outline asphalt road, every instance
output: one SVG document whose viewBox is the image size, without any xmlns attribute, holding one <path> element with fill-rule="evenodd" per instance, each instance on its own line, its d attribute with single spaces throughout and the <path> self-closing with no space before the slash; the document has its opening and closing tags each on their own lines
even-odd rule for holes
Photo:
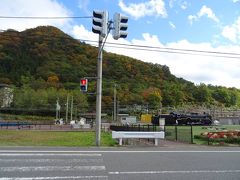
<svg viewBox="0 0 240 180">
<path fill-rule="evenodd" d="M 128 180 L 169 180 L 177 179 L 186 180 L 234 180 L 240 180 L 240 147 L 208 147 L 190 146 L 170 147 L 147 147 L 137 148 L 133 147 L 111 148 L 70 148 L 24 147 L 0 147 L 0 180 L 10 180 L 14 179 L 23 180 L 39 180 L 64 179 L 69 180 L 73 179 Z"/>
</svg>

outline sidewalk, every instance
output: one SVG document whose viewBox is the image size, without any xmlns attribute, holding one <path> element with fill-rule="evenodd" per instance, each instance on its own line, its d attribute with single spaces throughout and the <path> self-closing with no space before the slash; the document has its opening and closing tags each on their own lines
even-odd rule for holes
<svg viewBox="0 0 240 180">
<path fill-rule="evenodd" d="M 127 139 L 129 140 L 124 140 L 124 141 L 123 145 L 126 146 L 133 146 L 146 147 L 150 147 L 155 146 L 154 143 L 154 141 L 152 140 L 149 141 L 144 139 Z M 190 144 L 185 142 L 171 141 L 163 139 L 162 139 L 160 140 L 159 141 L 158 147 L 178 147 L 185 146 L 183 147 L 190 146 L 198 146 L 194 144 Z"/>
</svg>

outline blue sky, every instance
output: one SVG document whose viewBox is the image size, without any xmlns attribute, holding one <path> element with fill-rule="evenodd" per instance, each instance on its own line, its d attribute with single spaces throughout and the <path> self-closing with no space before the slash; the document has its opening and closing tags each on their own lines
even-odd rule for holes
<svg viewBox="0 0 240 180">
<path fill-rule="evenodd" d="M 226 0 L 203 0 L 199 1 L 193 0 L 189 1 L 181 0 L 160 1 L 156 0 L 151 0 L 155 3 L 162 2 L 164 5 L 160 10 L 150 9 L 155 7 L 142 7 L 145 6 L 151 6 L 151 1 L 144 0 L 106 0 L 100 1 L 80 0 L 75 2 L 74 14 L 82 16 L 90 15 L 94 9 L 104 10 L 108 10 L 110 19 L 116 11 L 122 13 L 129 17 L 129 26 L 128 33 L 129 31 L 128 39 L 138 38 L 142 38 L 142 33 L 147 32 L 147 33 L 157 35 L 161 42 L 165 44 L 169 42 L 173 42 L 186 39 L 193 43 L 208 42 L 215 42 L 219 45 L 234 42 L 229 42 L 229 39 L 221 35 L 224 27 L 235 22 L 240 15 L 240 1 Z M 91 22 L 82 20 L 80 23 L 84 25 L 86 28 L 91 29 Z M 66 3 L 67 7 L 73 6 L 72 1 L 66 0 L 62 3 Z M 140 13 L 142 9 L 145 13 Z M 193 17 L 192 21 L 190 17 Z"/>
<path fill-rule="evenodd" d="M 116 11 L 129 17 L 128 27 L 128 37 L 125 39 L 114 40 L 110 35 L 107 42 L 122 43 L 134 45 L 154 46 L 164 48 L 175 48 L 205 51 L 240 53 L 240 0 L 130 0 L 30 0 L 0 0 L 0 16 L 92 16 L 92 10 L 108 10 L 110 19 Z M 130 56 L 146 62 L 156 63 L 169 66 L 172 73 L 178 77 L 181 77 L 197 84 L 201 83 L 240 88 L 240 55 L 236 58 L 223 58 L 199 55 L 173 54 L 159 52 L 139 51 L 128 49 L 111 48 L 106 46 L 105 49 L 107 51 Z M 0 19 L 0 29 L 5 30 L 10 28 L 15 29 L 20 31 L 40 25 L 54 25 L 75 38 L 90 40 L 98 40 L 97 35 L 91 32 L 92 22 L 90 17 L 85 19 L 72 19 L 50 20 L 44 19 L 40 20 L 6 19 Z"/>
</svg>

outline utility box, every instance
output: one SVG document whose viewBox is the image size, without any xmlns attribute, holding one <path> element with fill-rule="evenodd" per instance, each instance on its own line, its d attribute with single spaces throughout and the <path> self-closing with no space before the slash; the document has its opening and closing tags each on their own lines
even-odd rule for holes
<svg viewBox="0 0 240 180">
<path fill-rule="evenodd" d="M 140 121 L 142 122 L 140 123 L 146 123 L 150 124 L 152 120 L 152 115 L 148 114 L 142 114 L 141 117 Z"/>
<path fill-rule="evenodd" d="M 136 124 L 137 122 L 136 116 L 128 116 L 126 117 L 121 117 L 121 123 L 125 125 Z"/>
</svg>

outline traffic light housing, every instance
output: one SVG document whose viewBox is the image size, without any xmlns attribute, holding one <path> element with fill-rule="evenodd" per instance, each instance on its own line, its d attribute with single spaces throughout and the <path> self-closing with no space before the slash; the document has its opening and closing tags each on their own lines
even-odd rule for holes
<svg viewBox="0 0 240 180">
<path fill-rule="evenodd" d="M 88 79 L 83 78 L 83 79 L 80 80 L 80 90 L 83 92 L 87 92 L 88 83 Z"/>
<path fill-rule="evenodd" d="M 114 17 L 113 26 L 113 38 L 116 40 L 120 38 L 126 38 L 128 33 L 127 32 L 128 24 L 127 26 L 128 18 L 129 17 L 119 14 L 121 13 L 115 13 Z"/>
<path fill-rule="evenodd" d="M 108 12 L 106 11 L 98 11 L 94 10 L 93 12 L 93 16 L 92 23 L 93 23 L 92 30 L 93 33 L 97 33 L 98 34 L 104 38 L 107 34 L 108 28 Z"/>
</svg>

